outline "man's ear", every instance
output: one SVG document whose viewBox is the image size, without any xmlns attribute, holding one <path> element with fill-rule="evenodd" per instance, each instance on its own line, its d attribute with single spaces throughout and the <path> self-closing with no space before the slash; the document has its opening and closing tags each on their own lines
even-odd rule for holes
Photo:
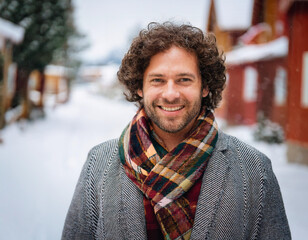
<svg viewBox="0 0 308 240">
<path fill-rule="evenodd" d="M 203 98 L 207 96 L 209 93 L 208 87 L 206 85 L 206 87 L 202 89 L 202 96 Z"/>
<path fill-rule="evenodd" d="M 143 93 L 141 89 L 139 89 L 138 88 L 137 93 L 139 96 L 140 97 L 142 98 L 143 97 Z"/>
</svg>

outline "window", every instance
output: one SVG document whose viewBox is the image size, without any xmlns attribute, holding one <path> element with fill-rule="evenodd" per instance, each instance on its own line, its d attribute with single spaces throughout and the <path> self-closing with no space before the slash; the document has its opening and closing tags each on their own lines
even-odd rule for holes
<svg viewBox="0 0 308 240">
<path fill-rule="evenodd" d="M 302 106 L 304 107 L 308 107 L 308 52 L 304 52 L 303 55 L 303 61 L 302 78 L 302 88 L 301 86 L 302 91 L 301 98 Z"/>
<path fill-rule="evenodd" d="M 245 68 L 244 77 L 244 94 L 243 96 L 245 101 L 248 102 L 252 102 L 256 101 L 257 97 L 257 82 L 258 74 L 255 68 L 251 67 L 247 67 Z"/>
<path fill-rule="evenodd" d="M 278 105 L 284 105 L 286 101 L 287 77 L 286 70 L 282 67 L 278 67 L 276 70 L 275 82 L 274 83 L 275 99 L 275 103 Z"/>
</svg>

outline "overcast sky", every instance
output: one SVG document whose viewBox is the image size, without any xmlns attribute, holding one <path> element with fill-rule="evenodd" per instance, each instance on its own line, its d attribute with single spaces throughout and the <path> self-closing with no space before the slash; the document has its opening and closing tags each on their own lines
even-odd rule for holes
<svg viewBox="0 0 308 240">
<path fill-rule="evenodd" d="M 209 0 L 107 0 L 73 0 L 75 7 L 75 21 L 77 26 L 81 32 L 87 35 L 87 40 L 91 46 L 83 52 L 83 58 L 91 61 L 100 59 L 108 54 L 112 50 L 118 48 L 125 48 L 127 45 L 127 41 L 132 34 L 136 29 L 145 27 L 149 22 L 154 21 L 160 22 L 170 20 L 180 22 L 189 23 L 204 30 L 207 20 Z"/>
</svg>

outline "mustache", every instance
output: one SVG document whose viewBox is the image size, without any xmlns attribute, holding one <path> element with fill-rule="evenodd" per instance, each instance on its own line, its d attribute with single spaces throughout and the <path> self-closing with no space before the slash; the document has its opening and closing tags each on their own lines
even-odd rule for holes
<svg viewBox="0 0 308 240">
<path fill-rule="evenodd" d="M 156 100 L 152 103 L 155 105 L 186 105 L 187 103 L 187 101 L 179 99 L 176 99 L 172 101 L 170 101 L 166 99 L 158 99 L 160 100 Z"/>
</svg>

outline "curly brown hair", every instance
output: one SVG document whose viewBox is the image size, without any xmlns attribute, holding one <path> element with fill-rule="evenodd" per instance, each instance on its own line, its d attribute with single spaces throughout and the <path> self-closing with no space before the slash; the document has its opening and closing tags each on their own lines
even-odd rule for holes
<svg viewBox="0 0 308 240">
<path fill-rule="evenodd" d="M 141 31 L 138 36 L 133 41 L 128 51 L 123 59 L 117 75 L 119 80 L 129 90 L 125 94 L 127 100 L 131 102 L 136 102 L 142 107 L 142 99 L 137 93 L 138 90 L 143 88 L 143 76 L 146 69 L 149 65 L 152 56 L 169 49 L 173 46 L 180 47 L 197 55 L 202 81 L 202 88 L 207 87 L 209 91 L 208 96 L 202 99 L 202 105 L 213 110 L 217 107 L 221 99 L 222 92 L 224 88 L 226 79 L 224 62 L 225 60 L 223 53 L 219 53 L 216 43 L 216 37 L 211 33 L 204 35 L 201 29 L 185 24 L 179 25 L 169 22 L 163 23 L 150 23 L 147 28 Z"/>
</svg>

